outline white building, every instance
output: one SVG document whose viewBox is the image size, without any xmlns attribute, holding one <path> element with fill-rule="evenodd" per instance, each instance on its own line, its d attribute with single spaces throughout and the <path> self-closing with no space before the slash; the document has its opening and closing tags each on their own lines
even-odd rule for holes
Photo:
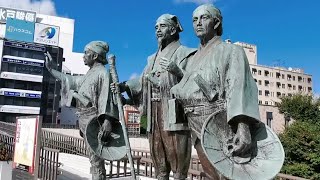
<svg viewBox="0 0 320 180">
<path fill-rule="evenodd" d="M 57 46 L 63 48 L 63 55 L 64 61 L 62 64 L 62 71 L 69 74 L 78 75 L 84 74 L 88 71 L 88 67 L 84 65 L 83 60 L 83 53 L 79 53 L 73 52 L 74 30 L 74 25 L 75 21 L 72 19 L 53 16 L 38 14 L 32 12 L 28 14 L 33 16 L 31 23 L 32 22 L 50 25 L 55 26 L 60 28 L 57 32 L 59 36 L 59 40 Z M 12 108 L 8 110 L 9 105 L 1 105 L 0 111 L 7 112 L 10 110 L 13 113 L 23 113 L 27 112 L 30 114 L 38 114 L 41 109 L 38 107 L 34 107 L 33 106 L 31 110 L 28 106 L 21 106 L 22 109 L 16 108 Z M 8 16 L 9 18 L 8 12 L 11 12 L 10 16 L 16 19 L 22 18 L 21 20 L 27 21 L 27 15 L 28 11 L 13 9 L 1 8 L 1 12 L 5 12 L 4 16 Z M 65 123 L 74 124 L 77 118 L 74 114 L 69 112 L 74 112 L 74 109 L 70 108 L 62 107 L 61 111 L 62 113 L 58 115 L 61 120 L 69 120 Z M 0 39 L 5 38 L 6 26 L 6 17 L 0 16 Z M 10 93 L 15 95 L 18 94 L 24 94 L 22 89 L 17 93 L 15 89 L 11 89 Z M 23 74 L 17 75 L 21 80 L 33 75 L 27 75 Z M 36 80 L 40 78 L 42 82 L 42 76 L 39 76 L 39 78 L 31 78 L 30 77 L 28 81 Z M 27 61 L 39 63 L 37 59 L 32 58 Z M 19 61 L 23 61 L 18 57 L 13 57 L 13 59 L 18 59 Z M 1 92 L 5 93 L 5 89 L 0 91 L 0 95 L 1 97 Z M 6 71 L 1 74 L 8 76 Z M 0 51 L 2 52 L 3 45 L 1 45 Z M 41 60 L 42 67 L 45 61 Z M 34 91 L 29 91 L 27 92 L 31 93 Z M 8 96 L 7 94 L 2 96 Z M 72 120 L 70 120 L 70 116 Z"/>
<path fill-rule="evenodd" d="M 83 53 L 81 53 L 73 52 L 74 32 L 74 25 L 75 21 L 72 19 L 65 18 L 61 17 L 45 15 L 41 14 L 37 14 L 37 22 L 41 23 L 46 24 L 54 25 L 60 27 L 59 42 L 59 47 L 63 48 L 64 52 L 63 53 L 65 60 L 63 69 L 67 72 L 73 74 L 86 74 L 89 68 L 83 64 Z"/>
</svg>

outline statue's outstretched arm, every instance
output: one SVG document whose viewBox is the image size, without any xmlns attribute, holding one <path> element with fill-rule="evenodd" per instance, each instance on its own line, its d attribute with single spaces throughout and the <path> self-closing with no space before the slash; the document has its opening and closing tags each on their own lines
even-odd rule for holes
<svg viewBox="0 0 320 180">
<path fill-rule="evenodd" d="M 50 53 L 48 52 L 45 53 L 46 58 L 45 65 L 48 71 L 57 79 L 58 79 L 63 82 L 67 77 L 66 76 L 66 75 L 61 72 L 58 71 L 53 69 L 52 61 L 52 57 Z"/>
</svg>

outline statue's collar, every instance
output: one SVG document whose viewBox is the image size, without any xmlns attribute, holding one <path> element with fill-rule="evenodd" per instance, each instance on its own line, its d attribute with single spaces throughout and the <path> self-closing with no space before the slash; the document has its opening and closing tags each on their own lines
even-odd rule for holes
<svg viewBox="0 0 320 180">
<path fill-rule="evenodd" d="M 169 44 L 161 51 L 160 52 L 164 54 L 166 54 L 168 51 L 177 49 L 181 44 L 179 40 L 175 41 L 174 41 Z"/>
<path fill-rule="evenodd" d="M 216 36 L 214 37 L 210 40 L 209 40 L 207 44 L 203 46 L 200 44 L 199 46 L 199 50 L 202 50 L 206 48 L 207 47 L 215 46 L 221 42 L 221 36 Z"/>
<path fill-rule="evenodd" d="M 98 62 L 94 63 L 93 65 L 89 70 L 95 69 L 101 66 L 105 66 L 100 63 L 96 63 Z"/>
</svg>

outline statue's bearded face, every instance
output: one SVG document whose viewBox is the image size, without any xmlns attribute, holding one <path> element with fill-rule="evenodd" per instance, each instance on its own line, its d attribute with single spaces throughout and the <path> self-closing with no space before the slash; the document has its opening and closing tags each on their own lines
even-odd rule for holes
<svg viewBox="0 0 320 180">
<path fill-rule="evenodd" d="M 212 36 L 215 32 L 214 25 L 215 27 L 215 21 L 211 14 L 207 11 L 204 9 L 197 9 L 193 14 L 193 26 L 195 34 L 200 38 L 205 38 L 209 36 Z"/>
<path fill-rule="evenodd" d="M 167 23 L 162 21 L 158 22 L 157 22 L 155 26 L 155 33 L 159 44 L 160 43 L 166 41 L 167 41 L 172 38 L 172 30 L 171 26 Z"/>
<path fill-rule="evenodd" d="M 95 61 L 94 56 L 95 58 L 94 52 L 90 51 L 92 50 L 86 49 L 85 49 L 83 58 L 84 62 L 84 64 L 90 67 L 94 64 Z"/>
</svg>

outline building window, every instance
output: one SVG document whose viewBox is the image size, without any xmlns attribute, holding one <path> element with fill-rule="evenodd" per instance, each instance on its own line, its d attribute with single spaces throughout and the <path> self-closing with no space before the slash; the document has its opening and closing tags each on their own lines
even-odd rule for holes
<svg viewBox="0 0 320 180">
<path fill-rule="evenodd" d="M 259 79 L 258 84 L 261 85 L 262 83 L 261 79 L 260 81 Z"/>
<path fill-rule="evenodd" d="M 277 96 L 278 98 L 281 97 L 281 92 L 277 92 Z"/>
<path fill-rule="evenodd" d="M 292 90 L 292 86 L 293 85 L 289 84 L 287 85 L 289 90 Z"/>
<path fill-rule="evenodd" d="M 272 112 L 266 112 L 267 122 L 267 124 L 271 129 L 272 125 L 273 116 Z"/>
<path fill-rule="evenodd" d="M 276 74 L 276 78 L 279 79 L 280 79 L 281 74 L 278 72 Z"/>
<path fill-rule="evenodd" d="M 257 69 L 256 68 L 252 68 L 252 74 L 254 74 L 255 75 L 257 71 Z"/>
<path fill-rule="evenodd" d="M 262 104 L 262 101 L 260 100 L 257 102 L 260 104 Z"/>
<path fill-rule="evenodd" d="M 301 92 L 303 88 L 300 84 L 298 87 L 299 92 L 300 90 Z"/>
<path fill-rule="evenodd" d="M 293 90 L 296 90 L 296 86 L 294 84 L 293 86 Z"/>
<path fill-rule="evenodd" d="M 258 75 L 261 75 L 261 70 L 258 70 Z"/>
<path fill-rule="evenodd" d="M 268 87 L 270 83 L 269 82 L 268 80 L 265 80 L 265 86 Z"/>
<path fill-rule="evenodd" d="M 265 70 L 264 73 L 264 74 L 266 77 L 269 76 L 269 71 Z"/>
<path fill-rule="evenodd" d="M 308 87 L 308 92 L 311 93 L 312 91 L 312 87 Z"/>
<path fill-rule="evenodd" d="M 312 81 L 312 79 L 310 78 L 308 78 L 308 83 L 311 83 Z"/>
<path fill-rule="evenodd" d="M 267 90 L 265 90 L 265 96 L 267 96 L 267 98 L 270 94 L 271 93 Z"/>
<path fill-rule="evenodd" d="M 259 95 L 262 95 L 262 91 L 260 89 L 259 91 Z"/>
<path fill-rule="evenodd" d="M 277 88 L 280 88 L 281 87 L 281 83 L 280 82 L 276 82 Z"/>
<path fill-rule="evenodd" d="M 285 75 L 283 73 L 282 75 L 282 79 L 285 79 Z"/>
<path fill-rule="evenodd" d="M 298 76 L 298 82 L 301 82 L 302 81 L 302 77 L 300 76 Z"/>
<path fill-rule="evenodd" d="M 295 81 L 295 76 L 292 77 L 293 81 Z"/>
<path fill-rule="evenodd" d="M 287 80 L 290 81 L 291 81 L 291 75 L 289 73 L 287 76 Z"/>
<path fill-rule="evenodd" d="M 257 82 L 257 79 L 254 79 L 255 82 Z"/>
<path fill-rule="evenodd" d="M 265 101 L 265 105 L 268 105 L 268 101 Z"/>
<path fill-rule="evenodd" d="M 282 88 L 285 89 L 285 84 L 282 84 Z"/>
</svg>

